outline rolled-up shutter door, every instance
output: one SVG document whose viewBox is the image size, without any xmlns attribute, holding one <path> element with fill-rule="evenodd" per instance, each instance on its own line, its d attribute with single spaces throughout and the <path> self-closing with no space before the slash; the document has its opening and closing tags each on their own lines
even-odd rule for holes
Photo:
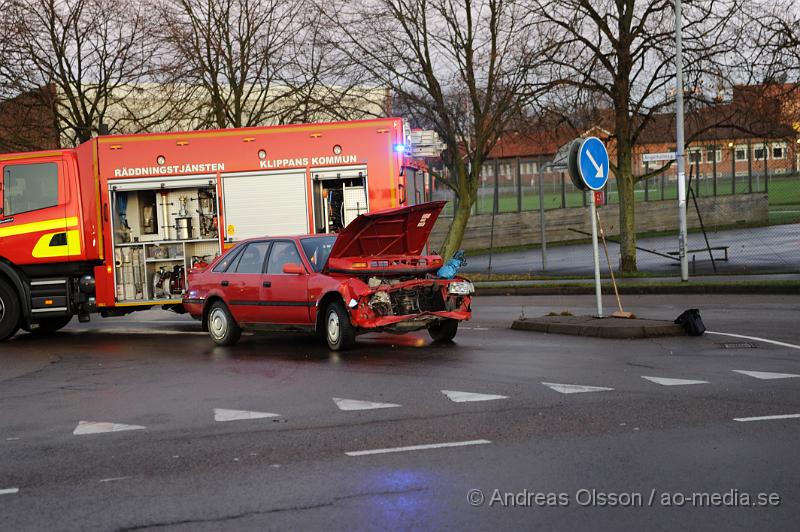
<svg viewBox="0 0 800 532">
<path fill-rule="evenodd" d="M 262 236 L 284 236 L 308 233 L 308 207 L 305 171 L 264 172 L 231 174 L 223 176 L 223 200 L 226 231 L 228 238 L 235 241 Z"/>
</svg>

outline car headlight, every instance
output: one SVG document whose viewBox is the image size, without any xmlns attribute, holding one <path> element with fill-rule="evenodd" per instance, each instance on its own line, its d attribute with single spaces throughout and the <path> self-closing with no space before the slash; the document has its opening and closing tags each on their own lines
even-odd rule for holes
<svg viewBox="0 0 800 532">
<path fill-rule="evenodd" d="M 474 293 L 474 287 L 472 283 L 468 281 L 458 281 L 449 284 L 448 293 L 458 295 L 468 295 Z"/>
</svg>

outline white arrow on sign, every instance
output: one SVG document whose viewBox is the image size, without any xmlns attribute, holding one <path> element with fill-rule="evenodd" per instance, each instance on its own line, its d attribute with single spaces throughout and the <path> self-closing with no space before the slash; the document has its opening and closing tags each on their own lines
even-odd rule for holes
<svg viewBox="0 0 800 532">
<path fill-rule="evenodd" d="M 603 165 L 598 165 L 598 164 L 589 150 L 587 150 L 586 153 L 591 163 L 592 163 L 596 170 L 596 178 L 602 178 L 604 175 L 603 169 Z"/>
</svg>

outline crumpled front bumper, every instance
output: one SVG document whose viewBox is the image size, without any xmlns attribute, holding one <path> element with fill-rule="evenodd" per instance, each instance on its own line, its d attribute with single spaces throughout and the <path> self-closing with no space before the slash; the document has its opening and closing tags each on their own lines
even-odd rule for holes
<svg viewBox="0 0 800 532">
<path fill-rule="evenodd" d="M 370 290 L 368 294 L 361 294 L 358 300 L 351 300 L 357 304 L 350 307 L 351 323 L 360 330 L 386 330 L 392 332 L 406 332 L 425 328 L 432 322 L 445 319 L 464 321 L 471 319 L 471 295 L 448 294 L 448 285 L 459 280 L 435 280 L 432 284 L 431 280 L 412 280 L 387 289 Z M 411 314 L 380 315 L 371 309 L 369 303 L 376 292 L 383 291 L 390 292 L 424 286 L 437 285 L 442 292 L 442 298 L 445 303 L 446 310 L 425 310 Z"/>
</svg>

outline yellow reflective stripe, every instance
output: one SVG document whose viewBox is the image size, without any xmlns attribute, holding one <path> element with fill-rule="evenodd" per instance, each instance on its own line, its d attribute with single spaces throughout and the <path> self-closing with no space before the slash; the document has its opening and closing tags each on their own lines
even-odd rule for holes
<svg viewBox="0 0 800 532">
<path fill-rule="evenodd" d="M 70 230 L 66 232 L 66 245 L 52 246 L 49 244 L 54 236 L 65 233 L 63 231 L 45 234 L 39 239 L 32 252 L 33 257 L 38 258 L 49 258 L 60 257 L 77 256 L 81 255 L 80 230 Z"/>
<path fill-rule="evenodd" d="M 9 227 L 0 226 L 0 238 L 4 237 L 20 235 L 58 229 L 63 230 L 78 226 L 78 217 L 71 217 L 69 218 L 61 218 L 38 222 L 17 225 L 13 225 Z"/>
</svg>

